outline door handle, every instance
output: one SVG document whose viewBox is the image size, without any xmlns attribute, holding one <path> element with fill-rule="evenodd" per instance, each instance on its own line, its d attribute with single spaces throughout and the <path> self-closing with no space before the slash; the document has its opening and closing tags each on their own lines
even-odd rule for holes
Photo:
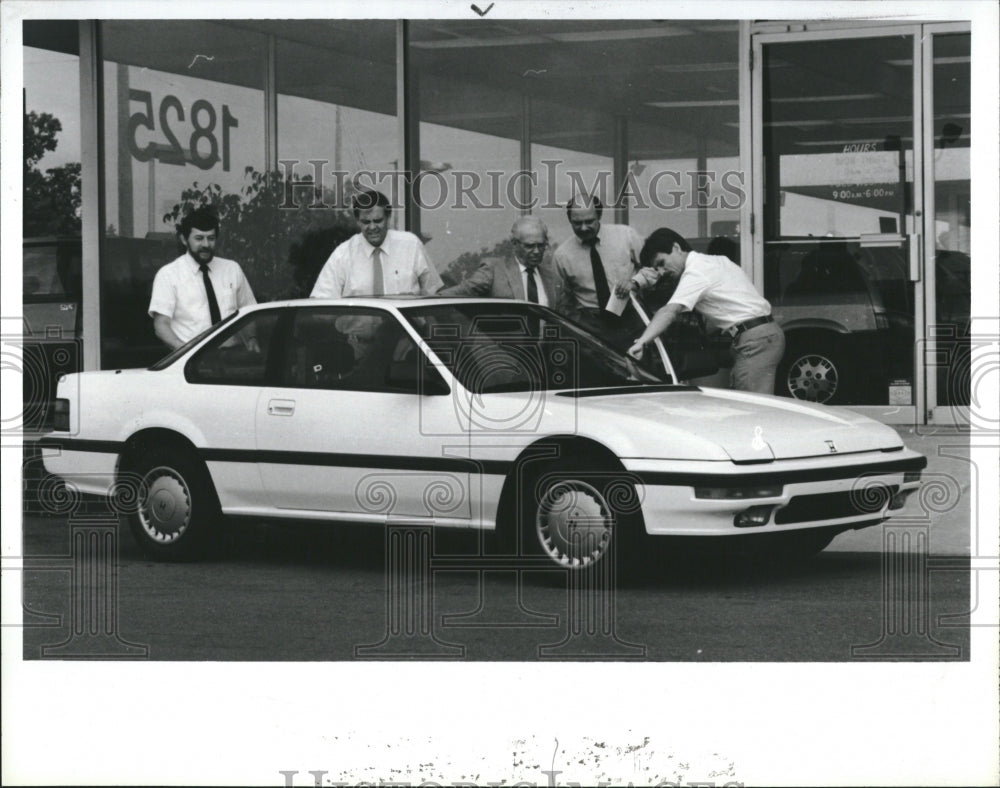
<svg viewBox="0 0 1000 788">
<path fill-rule="evenodd" d="M 273 399 L 268 402 L 267 411 L 268 415 L 279 416 L 290 416 L 294 414 L 295 406 L 295 401 L 284 399 Z"/>
<path fill-rule="evenodd" d="M 921 280 L 921 237 L 918 233 L 908 234 L 909 247 L 908 251 L 909 273 L 909 280 L 913 282 L 917 282 Z"/>
</svg>

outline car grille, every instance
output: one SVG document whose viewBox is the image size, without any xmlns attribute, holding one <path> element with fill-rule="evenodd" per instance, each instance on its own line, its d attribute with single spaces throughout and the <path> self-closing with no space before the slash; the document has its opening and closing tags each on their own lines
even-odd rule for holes
<svg viewBox="0 0 1000 788">
<path fill-rule="evenodd" d="M 898 490 L 898 486 L 876 485 L 850 491 L 798 496 L 792 497 L 788 505 L 776 511 L 774 521 L 776 525 L 870 515 L 880 513 Z"/>
</svg>

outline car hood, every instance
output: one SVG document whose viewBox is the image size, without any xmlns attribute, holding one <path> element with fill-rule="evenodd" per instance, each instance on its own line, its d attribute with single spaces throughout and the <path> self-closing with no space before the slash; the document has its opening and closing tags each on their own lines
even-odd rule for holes
<svg viewBox="0 0 1000 788">
<path fill-rule="evenodd" d="M 644 452 L 640 456 L 664 456 L 663 447 L 664 432 L 685 434 L 720 447 L 732 461 L 755 462 L 903 448 L 902 441 L 893 429 L 852 411 L 805 403 L 790 399 L 718 389 L 703 389 L 695 391 L 624 392 L 619 394 L 574 397 L 581 427 L 593 420 L 605 420 L 610 416 L 622 430 L 630 432 L 636 450 Z"/>
</svg>

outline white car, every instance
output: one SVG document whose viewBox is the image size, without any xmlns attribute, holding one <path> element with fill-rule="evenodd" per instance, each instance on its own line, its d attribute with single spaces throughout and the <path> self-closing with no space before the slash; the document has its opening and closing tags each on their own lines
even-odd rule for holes
<svg viewBox="0 0 1000 788">
<path fill-rule="evenodd" d="M 45 466 L 79 492 L 112 495 L 146 554 L 161 559 L 186 559 L 203 552 L 222 515 L 380 524 L 397 522 L 489 530 L 519 556 L 546 556 L 557 565 L 577 569 L 600 559 L 611 547 L 657 537 L 740 538 L 766 533 L 805 554 L 823 549 L 838 532 L 883 522 L 917 487 L 927 459 L 904 446 L 895 430 L 852 412 L 775 397 L 677 384 L 669 356 L 658 346 L 664 377 L 658 376 L 548 309 L 519 301 L 399 297 L 273 302 L 246 308 L 146 369 L 87 372 L 65 376 L 58 385 L 56 430 L 46 437 Z"/>
</svg>

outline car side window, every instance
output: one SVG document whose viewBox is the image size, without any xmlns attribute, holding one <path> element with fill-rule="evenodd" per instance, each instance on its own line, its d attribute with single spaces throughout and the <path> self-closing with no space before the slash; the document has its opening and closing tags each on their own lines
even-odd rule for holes
<svg viewBox="0 0 1000 788">
<path fill-rule="evenodd" d="M 268 360 L 280 310 L 268 310 L 253 313 L 233 324 L 230 329 L 219 334 L 193 357 L 185 369 L 185 375 L 189 383 L 224 385 L 264 385 L 266 381 Z"/>
<path fill-rule="evenodd" d="M 296 310 L 288 337 L 289 344 L 284 354 L 283 385 L 296 388 L 307 388 L 380 392 L 417 392 L 418 368 L 424 356 L 394 315 L 380 310 L 310 307 Z M 439 377 L 432 368 L 426 374 Z"/>
</svg>

